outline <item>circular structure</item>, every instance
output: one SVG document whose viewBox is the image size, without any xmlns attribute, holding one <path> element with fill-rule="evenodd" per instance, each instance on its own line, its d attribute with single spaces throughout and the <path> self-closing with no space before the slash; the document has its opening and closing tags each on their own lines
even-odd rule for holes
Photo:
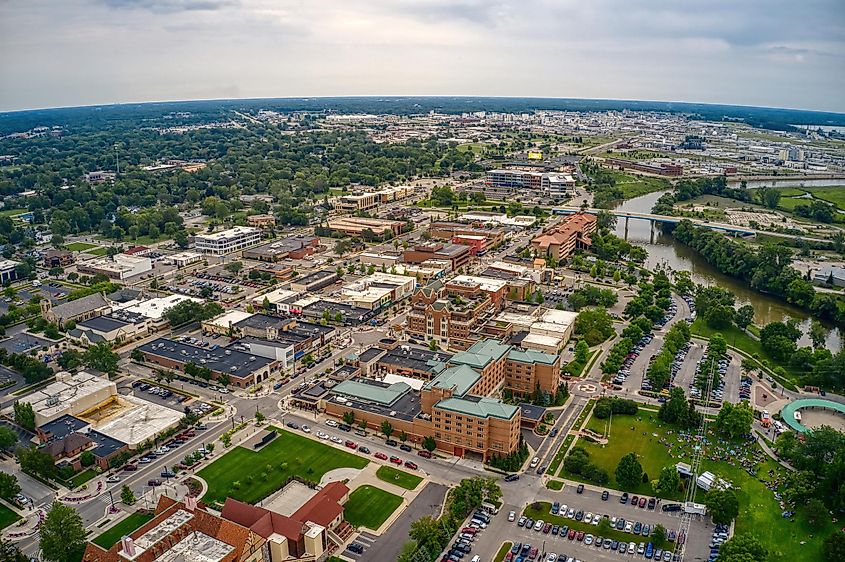
<svg viewBox="0 0 845 562">
<path fill-rule="evenodd" d="M 809 408 L 818 409 L 825 411 L 830 410 L 840 414 L 845 415 L 845 405 L 834 401 L 812 398 L 814 399 L 801 399 L 793 401 L 783 407 L 780 413 L 784 423 L 794 430 L 802 433 L 812 430 L 801 424 L 801 415 L 800 410 Z"/>
</svg>

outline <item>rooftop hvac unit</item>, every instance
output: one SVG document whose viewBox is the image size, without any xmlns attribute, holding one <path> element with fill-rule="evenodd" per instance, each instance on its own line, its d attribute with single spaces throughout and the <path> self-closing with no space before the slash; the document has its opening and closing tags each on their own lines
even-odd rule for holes
<svg viewBox="0 0 845 562">
<path fill-rule="evenodd" d="M 233 372 L 237 370 L 237 367 L 235 366 L 231 366 L 230 368 L 230 372 Z"/>
<path fill-rule="evenodd" d="M 254 362 L 256 359 L 256 357 L 254 356 L 250 356 L 249 359 L 250 362 Z"/>
<path fill-rule="evenodd" d="M 225 350 L 224 354 L 228 356 L 232 354 L 231 350 Z"/>
</svg>

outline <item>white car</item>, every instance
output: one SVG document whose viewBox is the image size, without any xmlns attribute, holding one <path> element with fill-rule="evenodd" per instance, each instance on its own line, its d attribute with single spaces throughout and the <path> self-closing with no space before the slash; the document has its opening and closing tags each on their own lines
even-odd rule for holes
<svg viewBox="0 0 845 562">
<path fill-rule="evenodd" d="M 534 468 L 536 468 L 539 463 L 539 459 L 538 457 L 534 457 L 531 462 L 529 467 L 533 469 Z"/>
<path fill-rule="evenodd" d="M 594 538 L 592 534 L 587 534 L 584 539 L 584 544 L 588 546 L 592 544 L 593 542 L 593 538 Z"/>
<path fill-rule="evenodd" d="M 115 483 L 120 482 L 120 477 L 116 475 L 110 475 L 106 480 L 107 483 Z"/>
<path fill-rule="evenodd" d="M 546 562 L 556 562 L 557 558 L 557 555 L 554 553 L 549 553 L 546 559 Z"/>
<path fill-rule="evenodd" d="M 569 508 L 569 509 L 566 514 L 566 517 L 571 519 L 575 517 L 575 512 L 574 508 Z"/>
<path fill-rule="evenodd" d="M 515 521 L 516 515 L 515 516 L 515 511 L 510 511 L 508 515 L 508 521 L 511 522 Z"/>
<path fill-rule="evenodd" d="M 544 525 L 545 524 L 543 520 L 538 520 L 535 522 L 534 529 L 535 531 L 539 531 L 543 529 Z"/>
<path fill-rule="evenodd" d="M 337 444 L 343 444 L 343 440 L 338 437 L 334 436 L 333 436 L 329 439 L 333 442 Z"/>
<path fill-rule="evenodd" d="M 310 433 L 311 431 L 311 429 L 306 425 L 302 425 L 301 428 L 302 431 L 306 433 Z"/>
<path fill-rule="evenodd" d="M 584 515 L 583 522 L 586 524 L 592 524 L 593 514 L 589 512 Z"/>
<path fill-rule="evenodd" d="M 318 431 L 316 434 L 319 439 L 329 440 L 329 435 L 321 431 Z"/>
<path fill-rule="evenodd" d="M 325 422 L 327 426 L 332 427 L 337 427 L 338 425 L 338 423 L 336 421 L 332 420 L 328 420 Z"/>
<path fill-rule="evenodd" d="M 627 533 L 631 533 L 633 529 L 633 526 L 631 522 L 627 522 L 625 525 L 624 530 Z"/>
</svg>

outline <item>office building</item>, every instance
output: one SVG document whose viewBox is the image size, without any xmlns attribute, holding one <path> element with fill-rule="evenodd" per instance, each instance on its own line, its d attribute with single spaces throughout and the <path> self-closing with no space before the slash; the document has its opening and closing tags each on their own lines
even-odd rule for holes
<svg viewBox="0 0 845 562">
<path fill-rule="evenodd" d="M 407 315 L 406 330 L 409 335 L 427 342 L 434 341 L 440 348 L 459 350 L 467 349 L 480 338 L 479 327 L 493 315 L 495 309 L 491 296 L 477 285 L 449 284 L 450 289 L 438 280 L 417 290 L 411 299 L 411 308 Z"/>
<path fill-rule="evenodd" d="M 381 205 L 392 203 L 410 197 L 414 195 L 414 188 L 410 186 L 387 187 L 377 191 L 368 192 L 360 191 L 353 192 L 352 194 L 339 196 L 336 201 L 335 208 L 346 212 L 366 211 L 378 208 Z"/>
<path fill-rule="evenodd" d="M 149 257 L 145 257 L 137 255 L 117 254 L 112 257 L 97 258 L 83 262 L 77 264 L 77 272 L 93 275 L 102 275 L 114 280 L 123 280 L 152 271 L 153 267 L 152 261 Z"/>
<path fill-rule="evenodd" d="M 243 250 L 260 242 L 261 238 L 261 230 L 253 227 L 247 227 L 237 226 L 230 229 L 210 234 L 204 234 L 196 235 L 194 240 L 196 249 L 202 253 L 216 255 L 224 255 Z"/>
<path fill-rule="evenodd" d="M 336 217 L 328 219 L 327 226 L 330 231 L 342 233 L 342 234 L 355 237 L 360 237 L 367 231 L 378 237 L 386 238 L 390 238 L 401 234 L 405 226 L 405 222 L 394 220 L 390 220 L 374 218 L 356 217 Z"/>
<path fill-rule="evenodd" d="M 257 214 L 247 216 L 247 222 L 248 226 L 253 227 L 265 229 L 268 228 L 273 228 L 276 224 L 276 220 L 274 216 L 269 214 Z"/>
<path fill-rule="evenodd" d="M 439 260 L 448 261 L 452 270 L 456 271 L 469 263 L 471 256 L 470 249 L 468 246 L 457 244 L 445 244 L 435 243 L 422 244 L 405 250 L 403 254 L 403 262 L 413 264 L 420 264 L 429 260 Z"/>
<path fill-rule="evenodd" d="M 16 261 L 7 259 L 0 259 L 0 283 L 12 282 L 18 279 L 17 267 L 21 263 Z"/>
<path fill-rule="evenodd" d="M 568 258 L 575 250 L 587 248 L 592 244 L 589 235 L 596 231 L 597 220 L 595 216 L 583 212 L 579 212 L 568 216 L 560 222 L 533 239 L 530 244 L 540 257 L 549 257 L 559 260 Z"/>
<path fill-rule="evenodd" d="M 320 242 L 320 238 L 313 236 L 297 236 L 295 237 L 288 237 L 276 240 L 269 243 L 257 246 L 244 250 L 243 255 L 244 259 L 251 259 L 264 262 L 275 262 L 287 259 L 301 259 L 315 253 Z"/>
</svg>

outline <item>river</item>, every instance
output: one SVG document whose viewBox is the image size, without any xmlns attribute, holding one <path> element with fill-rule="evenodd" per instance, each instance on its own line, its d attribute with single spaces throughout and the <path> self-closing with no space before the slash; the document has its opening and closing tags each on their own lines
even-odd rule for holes
<svg viewBox="0 0 845 562">
<path fill-rule="evenodd" d="M 755 310 L 755 323 L 761 326 L 773 321 L 783 321 L 790 318 L 795 318 L 804 334 L 799 341 L 799 345 L 811 345 L 807 334 L 810 324 L 810 317 L 806 312 L 772 297 L 756 292 L 739 280 L 721 273 L 690 248 L 675 241 L 672 236 L 655 230 L 652 243 L 651 224 L 648 220 L 629 220 L 627 239 L 631 242 L 646 248 L 648 252 L 647 267 L 653 268 L 659 265 L 667 266 L 675 270 L 690 271 L 695 282 L 706 285 L 716 285 L 731 291 L 740 305 L 751 304 Z M 644 195 L 621 203 L 614 208 L 617 210 L 641 213 L 650 213 L 655 202 L 666 191 L 662 191 Z M 831 351 L 835 352 L 842 348 L 843 338 L 840 329 L 834 328 L 829 331 L 826 345 Z M 621 219 L 617 221 L 616 234 L 621 237 L 625 237 L 625 221 Z"/>
</svg>

